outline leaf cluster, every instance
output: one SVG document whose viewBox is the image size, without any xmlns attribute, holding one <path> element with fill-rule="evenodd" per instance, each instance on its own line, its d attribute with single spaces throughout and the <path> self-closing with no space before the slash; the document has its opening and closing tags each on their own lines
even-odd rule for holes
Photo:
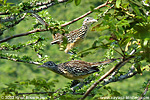
<svg viewBox="0 0 150 100">
<path fill-rule="evenodd" d="M 57 63 L 65 62 L 71 60 L 81 60 L 90 61 L 94 62 L 99 61 L 100 58 L 107 59 L 122 57 L 122 62 L 130 56 L 134 56 L 133 60 L 129 61 L 125 67 L 121 67 L 116 70 L 110 77 L 96 86 L 95 89 L 87 96 L 91 99 L 99 99 L 99 97 L 105 97 L 122 96 L 122 94 L 114 89 L 110 86 L 104 86 L 110 83 L 126 79 L 132 77 L 137 74 L 144 74 L 145 72 L 149 72 L 150 52 L 150 18 L 148 13 L 147 13 L 150 9 L 150 7 L 146 5 L 140 0 L 110 0 L 111 3 L 101 9 L 95 10 L 94 9 L 97 3 L 102 4 L 104 0 L 100 2 L 95 0 L 94 6 L 85 6 L 91 10 L 94 17 L 98 19 L 98 22 L 93 25 L 90 33 L 87 37 L 83 45 L 80 46 L 71 50 L 74 54 L 70 56 L 59 51 L 58 46 L 50 46 L 49 44 L 52 39 L 51 36 L 57 33 L 63 34 L 68 34 L 69 27 L 62 27 L 61 25 L 65 23 L 64 19 L 67 17 L 67 20 L 73 19 L 76 14 L 71 15 L 63 12 L 64 16 L 62 19 L 58 19 L 61 15 L 56 13 L 57 9 L 59 10 L 65 6 L 67 7 L 63 9 L 65 9 L 73 7 L 69 4 L 75 4 L 75 8 L 84 8 L 79 6 L 83 3 L 85 4 L 89 1 L 73 0 L 67 0 L 66 4 L 59 7 L 61 5 L 54 6 L 50 13 L 47 9 L 49 4 L 54 5 L 60 3 L 56 0 L 49 2 L 42 2 L 41 0 L 22 2 L 19 4 L 13 5 L 5 0 L 0 2 L 2 6 L 0 9 L 0 37 L 0 41 L 7 38 L 11 38 L 10 40 L 0 43 L 0 59 L 10 60 L 16 62 L 20 62 L 38 65 L 45 62 L 49 59 Z M 24 96 L 34 94 L 45 94 L 42 92 L 46 92 L 47 98 L 56 99 L 74 99 L 81 98 L 88 89 L 92 85 L 99 80 L 102 75 L 110 69 L 107 65 L 99 72 L 97 72 L 90 76 L 80 85 L 76 87 L 72 90 L 70 87 L 71 83 L 67 84 L 67 86 L 57 91 L 55 87 L 58 81 L 53 80 L 49 80 L 47 75 L 49 72 L 44 71 L 40 73 L 46 76 L 47 80 L 35 78 L 30 80 L 6 84 L 7 87 L 2 90 L 3 95 L 20 95 Z M 20 37 L 16 37 L 12 38 L 15 34 L 18 34 L 15 30 L 19 26 L 29 32 L 23 34 L 31 33 L 28 35 L 23 35 Z M 32 13 L 38 13 L 40 16 L 48 25 L 46 26 L 43 25 L 32 16 Z M 20 93 L 26 89 L 29 89 L 30 94 Z M 67 45 L 67 39 L 64 37 L 63 48 Z M 24 22 L 28 21 L 28 24 L 23 26 L 20 22 Z M 39 31 L 33 32 L 34 29 L 38 29 Z M 78 24 L 73 24 L 75 28 Z M 73 11 L 76 9 L 72 9 L 68 11 Z M 34 73 L 34 69 L 30 68 Z M 143 88 L 146 88 L 146 86 L 144 84 Z M 119 60 L 114 63 L 119 63 Z M 58 77 L 56 74 L 54 78 Z M 132 75 L 129 77 L 130 74 L 134 74 Z M 23 32 L 21 31 L 19 34 Z M 56 6 L 57 8 L 55 11 Z"/>
</svg>

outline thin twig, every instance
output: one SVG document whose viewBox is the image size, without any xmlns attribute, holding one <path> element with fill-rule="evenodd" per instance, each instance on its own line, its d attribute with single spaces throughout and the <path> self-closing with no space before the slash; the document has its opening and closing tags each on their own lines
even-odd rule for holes
<svg viewBox="0 0 150 100">
<path fill-rule="evenodd" d="M 8 48 L 10 47 L 4 46 L 0 47 L 0 50 L 16 50 L 21 49 L 23 47 L 29 46 L 35 44 L 36 44 L 41 41 L 40 40 L 39 38 L 37 41 L 27 44 L 22 44 L 21 46 L 17 47 L 16 48 L 12 46 L 13 47 Z M 12 48 L 13 49 L 11 49 L 11 48 Z"/>
<path fill-rule="evenodd" d="M 38 62 L 30 61 L 28 62 L 24 60 L 12 58 L 8 57 L 4 57 L 0 56 L 0 59 L 5 59 L 17 62 L 22 62 L 32 64 L 36 65 L 40 65 L 40 63 Z"/>
<path fill-rule="evenodd" d="M 10 22 L 15 21 L 18 19 L 20 19 L 18 21 L 25 18 L 26 13 L 24 13 L 23 17 L 19 18 L 21 19 L 17 18 L 17 17 L 21 15 L 11 15 L 7 17 L 3 18 L 0 19 L 0 23 Z"/>
<path fill-rule="evenodd" d="M 45 29 L 35 29 L 33 30 L 32 30 L 28 32 L 15 35 L 8 37 L 4 39 L 0 40 L 0 43 L 5 42 L 9 40 L 17 37 L 26 36 L 33 33 L 38 32 L 48 31 Z"/>
<path fill-rule="evenodd" d="M 30 7 L 37 7 L 49 5 L 51 3 L 55 1 L 50 0 L 52 1 L 48 0 L 47 2 L 38 2 L 34 3 L 36 2 L 31 3 Z"/>
<path fill-rule="evenodd" d="M 44 94 L 51 93 L 51 94 L 56 92 L 34 92 L 32 93 L 20 93 L 16 94 L 19 95 L 30 94 Z"/>
<path fill-rule="evenodd" d="M 125 57 L 125 53 L 121 46 L 120 46 L 118 42 L 117 42 L 120 49 L 123 54 L 123 57 Z"/>
<path fill-rule="evenodd" d="M 26 14 L 26 12 L 19 20 L 15 21 L 16 22 L 10 25 L 6 26 L 8 28 L 13 27 L 18 24 L 25 18 Z"/>
<path fill-rule="evenodd" d="M 88 12 L 75 19 L 74 19 L 71 21 L 61 25 L 61 27 L 63 27 L 73 23 L 85 17 L 93 12 L 94 11 L 88 11 Z M 98 6 L 95 8 L 93 9 L 95 10 L 99 9 L 103 7 L 107 6 L 107 4 L 111 4 L 113 2 L 109 2 L 109 0 L 107 0 L 106 3 L 103 4 Z"/>
<path fill-rule="evenodd" d="M 54 0 L 50 0 L 50 3 L 49 1 L 44 3 L 40 2 L 42 3 L 37 3 L 34 5 L 33 6 L 34 2 L 33 4 L 31 2 L 31 6 L 29 6 L 31 10 L 19 11 L 21 12 L 17 15 L 21 15 L 23 13 L 33 13 L 41 11 L 47 9 L 52 6 L 57 4 L 66 2 L 69 0 L 58 0 L 56 3 Z M 0 15 L 8 15 L 11 13 L 9 12 L 0 12 Z M 32 10 L 32 8 L 33 8 L 36 7 L 37 9 L 36 10 Z M 38 6 L 39 8 L 37 8 Z"/>
<path fill-rule="evenodd" d="M 16 35 L 6 38 L 2 40 L 0 40 L 0 43 L 5 42 L 13 38 L 24 36 L 37 32 L 47 31 L 45 30 L 47 29 L 40 29 L 42 30 L 36 29 L 35 30 L 29 31 L 29 32 Z M 94 11 L 90 11 L 81 16 L 67 23 L 60 25 L 63 27 L 73 23 L 78 20 L 84 17 L 93 12 Z M 108 4 L 112 3 L 110 2 L 108 2 L 109 0 L 107 2 L 101 5 L 99 5 L 99 6 L 95 8 L 95 10 L 99 9 L 107 5 Z M 50 29 L 53 29 L 53 27 L 50 27 Z M 62 0 L 65 1 L 67 0 Z M 45 25 L 45 24 L 44 23 L 44 25 Z"/>
<path fill-rule="evenodd" d="M 115 78 L 113 77 L 103 81 L 102 86 L 96 87 L 99 89 L 104 86 L 110 83 L 120 81 L 131 77 L 137 74 L 137 71 L 133 72 L 129 71 L 127 74 L 123 75 L 120 76 Z"/>
<path fill-rule="evenodd" d="M 112 49 L 118 53 L 123 57 L 125 56 L 117 50 L 113 48 Z"/>
<path fill-rule="evenodd" d="M 57 89 L 56 91 L 52 92 L 38 92 L 26 93 L 18 93 L 17 95 L 30 94 L 44 94 L 51 93 L 51 94 L 55 93 L 59 90 L 62 88 Z"/>
<path fill-rule="evenodd" d="M 150 84 L 150 79 L 149 79 L 146 87 L 144 92 L 142 94 L 140 98 L 137 99 L 139 100 L 143 100 L 145 95 L 146 95 L 147 92 Z"/>
<path fill-rule="evenodd" d="M 129 55 L 133 55 L 136 51 L 136 49 L 133 49 Z"/>
<path fill-rule="evenodd" d="M 18 21 L 16 21 L 14 20 L 16 20 L 16 17 L 24 13 L 34 13 L 39 12 L 43 10 L 47 9 L 52 6 L 56 4 L 67 2 L 69 0 L 58 0 L 58 2 L 53 1 L 49 1 L 46 3 L 39 3 L 35 6 L 30 6 L 31 11 L 30 10 L 20 11 L 20 13 L 16 15 L 15 15 L 12 17 L 6 17 L 5 19 L 1 19 L 0 22 L 14 21 L 15 23 L 10 24 L 12 25 L 5 26 L 8 28 L 13 27 L 22 21 L 25 17 L 20 18 Z M 7 12 L 0 12 L 0 15 L 8 15 L 12 13 L 9 12 L 5 13 Z M 0 35 L 4 34 L 3 33 L 3 31 L 4 31 L 7 29 L 4 29 L 0 30 Z M 39 7 L 39 8 L 35 9 L 37 10 L 33 10 L 31 9 L 31 8 L 34 8 L 34 7 Z M 39 6 L 42 6 L 40 7 Z"/>
<path fill-rule="evenodd" d="M 18 16 L 7 16 L 9 17 L 2 18 L 0 19 L 0 23 L 8 22 L 16 20 L 16 17 Z"/>
<path fill-rule="evenodd" d="M 110 7 L 108 8 L 110 9 L 108 9 L 103 13 L 99 15 L 99 18 L 103 18 L 101 17 L 105 16 L 106 13 L 111 10 L 114 6 L 114 4 Z M 97 18 L 97 20 L 98 20 L 98 19 Z"/>
<path fill-rule="evenodd" d="M 11 13 L 5 12 L 0 12 L 0 15 L 7 15 Z"/>
<path fill-rule="evenodd" d="M 114 71 L 110 77 L 113 77 L 117 74 L 121 67 L 119 68 L 115 71 Z M 132 50 L 130 54 L 129 53 L 130 56 L 134 54 L 136 50 L 134 50 L 136 49 Z M 133 65 L 131 68 L 134 69 L 135 69 Z"/>
<path fill-rule="evenodd" d="M 125 79 L 130 78 L 137 74 L 137 71 L 133 70 L 129 70 L 127 74 L 119 76 L 120 77 L 117 77 L 113 78 L 115 77 L 108 79 L 110 80 L 104 80 L 102 84 L 96 88 L 99 89 L 108 84 L 114 82 L 120 81 Z M 82 93 L 77 93 L 74 92 L 70 94 L 77 95 L 75 94 L 80 95 L 85 95 Z M 60 94 L 62 97 L 62 95 L 66 95 L 67 93 L 65 90 L 64 93 Z M 87 81 L 89 82 L 85 82 L 84 84 L 88 84 L 92 81 Z M 93 94 L 89 94 L 88 96 L 93 96 L 91 97 L 95 96 Z M 80 83 L 79 87 L 81 85 Z M 82 83 L 82 85 L 83 85 L 83 84 Z"/>
<path fill-rule="evenodd" d="M 61 27 L 64 27 L 77 21 L 85 17 L 93 12 L 94 11 L 88 11 L 88 12 L 84 14 L 77 18 L 73 19 L 73 20 L 61 25 Z M 45 25 L 43 26 L 48 25 L 39 15 L 35 14 L 35 12 L 32 12 L 33 14 L 32 15 L 41 22 L 41 24 Z M 95 10 L 99 9 L 108 5 L 109 4 L 113 3 L 108 1 L 110 0 L 107 1 L 107 2 L 103 4 L 98 6 L 95 8 L 93 9 Z M 114 6 L 110 7 L 111 8 Z"/>
<path fill-rule="evenodd" d="M 18 24 L 25 18 L 26 14 L 26 12 L 20 19 L 11 24 L 7 26 L 4 27 L 8 27 L 2 30 L 1 29 L 0 31 L 1 31 L 0 34 L 1 35 L 2 35 L 4 31 L 8 28 L 10 28 L 16 26 Z M 14 18 L 14 20 L 15 20 L 15 19 Z"/>
<path fill-rule="evenodd" d="M 116 66 L 111 69 L 106 73 L 97 81 L 87 90 L 81 99 L 81 100 L 85 99 L 94 88 L 102 81 L 112 73 L 118 68 L 121 66 L 125 65 L 127 62 L 133 58 L 133 56 L 132 56 L 128 58 L 123 61 L 119 62 Z"/>
<path fill-rule="evenodd" d="M 41 3 L 41 5 L 40 4 L 37 4 L 35 7 L 38 7 L 39 6 L 39 8 L 36 8 L 36 10 L 27 10 L 25 11 L 26 13 L 36 13 L 49 8 L 50 7 L 57 4 L 67 2 L 68 0 L 62 0 L 60 1 L 60 0 L 58 0 L 56 3 L 54 0 L 51 0 L 51 2 L 47 2 L 47 3 Z M 34 6 L 33 7 L 34 7 Z"/>
</svg>

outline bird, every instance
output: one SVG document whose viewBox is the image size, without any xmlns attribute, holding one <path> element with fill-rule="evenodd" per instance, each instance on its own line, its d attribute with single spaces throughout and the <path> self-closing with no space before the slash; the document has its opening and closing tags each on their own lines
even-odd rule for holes
<svg viewBox="0 0 150 100">
<path fill-rule="evenodd" d="M 118 59 L 121 59 L 119 58 L 115 59 L 110 59 L 105 61 L 99 62 L 87 62 L 79 60 L 72 60 L 64 63 L 56 64 L 52 61 L 49 61 L 45 63 L 42 65 L 38 66 L 38 68 L 40 67 L 47 68 L 47 69 L 52 71 L 65 77 L 69 79 L 80 81 L 82 81 L 87 77 L 93 73 L 98 72 L 99 70 L 98 66 L 108 64 Z"/>
<path fill-rule="evenodd" d="M 99 21 L 97 21 L 97 20 L 91 17 L 86 17 L 84 20 L 82 25 L 79 29 L 75 29 L 75 30 L 69 32 L 69 34 L 63 33 L 63 35 L 59 33 L 56 33 L 52 34 L 53 40 L 51 42 L 52 46 L 54 44 L 58 44 L 62 50 L 65 49 L 64 52 L 69 54 L 73 54 L 68 51 L 75 47 L 83 41 L 86 36 L 86 34 L 88 30 L 91 25 L 92 24 Z M 38 14 L 34 13 L 32 13 L 32 17 L 33 15 L 38 21 L 39 19 L 39 22 L 43 25 L 47 27 L 49 26 L 48 23 L 45 22 Z M 66 42 L 63 40 L 67 40 L 67 44 L 65 47 L 61 44 L 63 43 Z"/>
<path fill-rule="evenodd" d="M 67 45 L 64 51 L 65 53 L 69 53 L 69 49 L 70 50 L 75 47 L 83 41 L 86 36 L 88 30 L 91 24 L 95 23 L 96 21 L 97 23 L 97 20 L 92 18 L 93 17 L 86 17 L 83 22 L 82 26 L 78 29 L 72 30 L 74 31 L 69 32 L 69 34 L 65 34 L 63 35 L 59 33 L 54 34 L 53 37 L 53 41 L 51 41 L 52 46 L 54 44 L 59 44 L 61 47 L 61 45 L 64 41 L 64 39 L 65 37 L 67 41 Z"/>
</svg>

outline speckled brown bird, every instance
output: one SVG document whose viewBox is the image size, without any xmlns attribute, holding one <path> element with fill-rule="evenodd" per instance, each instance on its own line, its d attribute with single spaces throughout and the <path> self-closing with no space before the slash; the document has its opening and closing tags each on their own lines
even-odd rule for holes
<svg viewBox="0 0 150 100">
<path fill-rule="evenodd" d="M 43 67 L 48 69 L 54 72 L 64 76 L 65 77 L 69 79 L 82 81 L 83 79 L 87 77 L 91 74 L 95 72 L 98 72 L 99 71 L 98 66 L 110 63 L 118 59 L 118 58 L 116 59 L 110 59 L 106 61 L 98 62 L 87 62 L 79 60 L 74 60 L 59 64 L 58 65 L 51 61 L 49 61 L 45 63 L 44 64 L 39 66 L 39 67 Z"/>
<path fill-rule="evenodd" d="M 72 31 L 68 34 L 63 35 L 58 33 L 56 33 L 53 37 L 53 42 L 52 40 L 51 44 L 57 44 L 61 45 L 61 44 L 63 41 L 64 36 L 67 40 L 67 45 L 64 51 L 66 52 L 64 53 L 68 53 L 70 49 L 71 50 L 74 46 L 75 47 L 83 41 L 86 36 L 86 34 L 89 28 L 92 23 L 96 22 L 98 21 L 90 17 L 86 17 L 83 22 L 82 26 L 78 29 Z"/>
<path fill-rule="evenodd" d="M 78 29 L 74 30 L 70 32 L 68 33 L 70 34 L 65 34 L 63 35 L 59 33 L 53 34 L 52 33 L 53 41 L 51 41 L 51 44 L 59 44 L 59 45 L 61 49 L 64 48 L 65 53 L 68 53 L 70 49 L 71 50 L 74 46 L 75 47 L 83 41 L 86 36 L 86 34 L 89 28 L 92 23 L 97 22 L 97 20 L 90 17 L 86 17 L 83 22 L 82 26 Z M 39 22 L 45 26 L 49 26 L 38 14 L 32 13 L 33 16 L 38 20 L 39 20 Z M 67 46 L 65 47 L 62 45 L 60 45 L 64 42 L 64 38 L 68 39 L 67 40 Z"/>
</svg>

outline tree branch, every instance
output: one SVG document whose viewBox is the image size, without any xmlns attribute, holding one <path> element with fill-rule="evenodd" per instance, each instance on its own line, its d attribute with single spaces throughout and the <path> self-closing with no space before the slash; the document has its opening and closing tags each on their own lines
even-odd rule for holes
<svg viewBox="0 0 150 100">
<path fill-rule="evenodd" d="M 16 95 L 20 95 L 29 94 L 45 94 L 50 93 L 51 94 L 56 92 L 34 92 L 32 93 L 19 93 Z"/>
<path fill-rule="evenodd" d="M 4 12 L 0 12 L 0 15 L 7 15 L 11 13 Z"/>
<path fill-rule="evenodd" d="M 0 43 L 5 42 L 9 40 L 17 37 L 26 36 L 33 33 L 38 32 L 48 31 L 45 29 L 35 29 L 33 30 L 32 30 L 28 32 L 15 35 L 8 37 L 4 39 L 0 40 Z"/>
<path fill-rule="evenodd" d="M 135 57 L 133 56 L 131 56 L 123 61 L 119 62 L 116 66 L 111 69 L 106 73 L 97 81 L 87 90 L 81 99 L 81 100 L 85 99 L 94 88 L 102 81 L 111 74 L 118 68 L 125 65 L 127 62 L 133 58 Z"/>
<path fill-rule="evenodd" d="M 0 23 L 2 23 L 12 21 L 16 20 L 16 16 L 12 15 L 14 16 L 10 16 L 3 18 L 0 19 Z"/>
<path fill-rule="evenodd" d="M 104 83 L 101 84 L 105 85 L 108 84 L 108 83 L 120 81 L 131 77 L 137 74 L 137 71 L 133 72 L 134 71 L 129 71 L 127 74 L 119 76 L 118 78 L 114 78 L 114 77 L 104 80 Z"/>
<path fill-rule="evenodd" d="M 26 12 L 23 16 L 23 18 L 22 16 L 19 20 L 15 21 L 16 22 L 10 25 L 6 26 L 8 28 L 13 27 L 18 24 L 25 18 L 26 14 Z"/>
<path fill-rule="evenodd" d="M 17 93 L 17 97 L 18 95 L 29 94 L 45 94 L 50 93 L 51 94 L 55 93 L 59 90 L 62 88 L 60 88 L 55 91 L 53 92 L 39 92 L 27 93 Z"/>
<path fill-rule="evenodd" d="M 116 78 L 113 77 L 103 81 L 103 82 L 100 86 L 96 87 L 99 89 L 108 84 L 114 82 L 120 81 L 131 77 L 137 74 L 137 71 L 133 70 L 129 70 L 127 74 L 119 76 L 120 77 L 114 77 Z M 78 93 L 74 92 L 71 94 L 75 95 L 73 94 L 84 95 L 83 93 Z M 65 95 L 68 93 L 64 91 L 65 92 L 59 95 Z M 87 82 L 86 83 L 85 85 L 91 82 L 91 81 Z M 91 96 L 91 94 L 87 95 L 90 96 Z M 92 97 L 94 96 L 93 94 Z M 82 83 L 82 85 L 83 85 L 83 84 Z"/>
<path fill-rule="evenodd" d="M 0 59 L 5 59 L 17 62 L 22 62 L 32 64 L 36 65 L 40 65 L 40 63 L 39 62 L 29 61 L 28 62 L 24 60 L 12 58 L 8 57 L 4 57 L 0 56 Z"/>
<path fill-rule="evenodd" d="M 51 2 L 49 1 L 46 3 L 41 3 L 43 2 L 35 4 L 35 6 L 30 6 L 33 7 L 40 7 L 35 10 L 27 10 L 24 12 L 31 13 L 36 13 L 49 8 L 50 7 L 57 4 L 67 2 L 69 0 L 59 0 L 56 2 L 55 0 L 51 0 Z"/>
<path fill-rule="evenodd" d="M 4 46 L 0 47 L 0 50 L 18 50 L 22 48 L 23 47 L 24 47 L 36 44 L 41 41 L 40 38 L 34 42 L 27 44 L 21 44 L 20 46 L 20 43 L 18 47 L 14 47 L 14 45 L 10 47 Z M 9 44 L 9 46 L 10 46 L 10 45 Z"/>
<path fill-rule="evenodd" d="M 14 35 L 10 37 L 0 40 L 0 43 L 5 42 L 11 39 L 18 37 L 24 36 L 37 32 L 48 31 L 45 29 L 40 29 L 42 30 L 36 29 L 35 30 L 29 31 L 30 32 L 20 34 Z M 93 12 L 94 11 L 90 11 L 85 14 L 67 23 L 60 25 L 63 27 L 75 22 L 80 19 L 84 17 Z M 112 3 L 110 2 L 108 2 L 109 0 L 107 2 L 101 5 L 100 5 L 93 10 L 95 10 L 99 9 L 107 5 L 108 4 Z M 66 0 L 64 0 L 60 3 L 68 1 Z M 49 29 L 53 29 L 53 27 L 52 27 Z"/>
<path fill-rule="evenodd" d="M 137 99 L 139 100 L 143 100 L 145 95 L 146 95 L 147 92 L 150 84 L 150 79 L 149 79 L 146 87 L 144 92 L 142 94 L 140 98 Z"/>
<path fill-rule="evenodd" d="M 0 40 L 0 43 L 5 42 L 13 38 L 24 36 L 37 32 L 47 31 L 45 30 L 47 29 L 43 30 L 45 29 L 41 30 L 36 29 L 36 30 L 29 31 L 29 32 L 16 35 L 6 38 L 2 40 Z M 85 14 L 67 23 L 61 25 L 61 27 L 63 27 L 73 23 L 80 19 L 81 19 L 89 14 L 93 12 L 94 11 L 90 11 Z M 44 26 L 46 22 L 42 19 L 36 14 L 33 14 L 42 24 L 44 23 Z M 99 5 L 99 6 L 95 8 L 95 10 L 99 9 L 107 5 L 108 4 L 109 4 L 111 3 L 107 1 L 107 2 L 101 5 Z M 52 29 L 53 29 L 53 27 L 49 28 Z M 39 20 L 40 18 L 41 20 Z M 40 21 L 44 21 L 42 22 Z M 47 23 L 46 25 L 48 25 Z M 37 16 L 38 17 L 36 17 L 36 16 Z"/>
<path fill-rule="evenodd" d="M 119 81 L 125 79 L 129 78 L 137 74 L 137 71 L 132 72 L 134 71 L 132 70 L 130 70 L 127 74 L 123 75 L 120 76 L 116 78 L 112 78 L 108 80 L 105 80 L 102 84 L 102 86 L 97 87 L 98 89 L 110 83 Z M 59 90 L 59 89 L 54 92 L 41 92 L 27 93 L 19 93 L 16 95 L 30 94 L 44 94 L 51 93 L 55 93 Z M 83 93 L 78 93 L 74 92 L 70 94 L 77 95 L 83 95 Z M 63 96 L 61 95 L 65 95 L 68 93 L 65 91 L 61 93 L 58 94 L 60 95 Z M 95 95 L 89 95 L 93 97 Z M 55 99 L 57 98 L 56 96 Z"/>
<path fill-rule="evenodd" d="M 31 10 L 20 11 L 20 13 L 16 15 L 10 16 L 12 17 L 7 17 L 3 19 L 0 19 L 0 22 L 4 23 L 5 22 L 15 21 L 15 22 L 15 23 L 10 24 L 12 25 L 5 26 L 8 28 L 13 27 L 21 22 L 25 17 L 26 16 L 24 16 L 17 21 L 14 20 L 16 20 L 16 17 L 24 13 L 32 13 L 39 12 L 48 8 L 56 4 L 67 2 L 69 0 L 58 0 L 58 2 L 51 0 L 53 1 L 49 1 L 45 3 L 40 2 L 42 3 L 38 3 L 35 5 L 31 4 L 30 8 Z M 9 15 L 12 13 L 6 12 L 8 13 L 4 12 L 0 12 L 0 15 Z M 0 35 L 4 34 L 3 33 L 3 31 L 7 30 L 5 29 L 0 29 Z M 35 7 L 40 7 L 35 10 L 33 10 L 31 9 Z"/>
<path fill-rule="evenodd" d="M 16 17 L 24 13 L 33 13 L 38 12 L 42 10 L 46 9 L 56 4 L 61 3 L 67 2 L 69 0 L 58 0 L 58 2 L 53 1 L 43 2 L 45 3 L 42 2 L 34 4 L 35 3 L 31 3 L 30 9 L 36 7 L 40 7 L 35 10 L 31 10 L 19 11 L 21 12 L 17 15 L 14 15 L 10 17 L 9 15 L 9 17 L 5 17 L 3 20 L 1 17 L 0 22 L 2 23 L 10 21 L 12 21 L 16 20 Z M 5 13 L 6 12 L 2 13 L 4 12 L 0 12 L 0 15 L 6 15 L 11 14 L 9 12 Z"/>
<path fill-rule="evenodd" d="M 64 27 L 77 21 L 85 17 L 93 12 L 94 11 L 88 11 L 88 12 L 84 14 L 77 18 L 73 19 L 73 20 L 61 25 L 61 27 Z M 44 25 L 44 26 L 47 25 L 48 27 L 48 24 L 38 15 L 34 13 L 36 12 L 31 12 L 34 17 L 40 21 L 40 23 Z M 98 6 L 95 8 L 93 9 L 95 10 L 99 9 L 108 5 L 109 4 L 113 3 L 108 1 L 110 0 L 107 0 L 107 2 L 103 4 Z M 103 13 L 106 13 L 113 7 L 115 6 L 113 5 L 105 12 Z M 62 0 L 60 0 L 60 1 L 61 1 Z"/>
<path fill-rule="evenodd" d="M 103 13 L 99 15 L 99 18 L 103 18 L 101 17 L 105 16 L 105 15 L 109 10 L 110 12 L 110 8 L 111 10 L 114 6 L 114 3 L 112 6 Z"/>
<path fill-rule="evenodd" d="M 111 78 L 115 76 L 118 72 L 122 66 L 121 65 L 118 69 L 117 67 L 117 70 L 113 72 L 111 76 L 110 75 Z M 129 55 L 131 56 L 136 52 L 135 48 L 134 51 L 133 49 Z M 135 68 L 133 64 L 130 70 L 132 71 L 136 69 Z"/>
<path fill-rule="evenodd" d="M 63 27 L 73 23 L 85 17 L 93 12 L 94 11 L 88 11 L 88 12 L 75 19 L 73 19 L 73 20 L 61 25 L 61 27 Z M 108 1 L 110 0 L 107 0 L 106 3 L 103 4 L 98 6 L 95 8 L 93 9 L 95 10 L 99 9 L 108 5 L 109 4 L 113 3 Z"/>
<path fill-rule="evenodd" d="M 119 81 L 132 77 L 137 74 L 137 71 L 132 72 L 134 71 L 129 71 L 127 74 L 119 76 L 120 77 L 114 77 L 116 78 L 112 77 L 108 79 L 105 79 L 102 84 L 102 86 L 96 87 L 99 89 L 104 86 L 110 83 Z"/>
<path fill-rule="evenodd" d="M 26 14 L 26 12 L 20 19 L 11 24 L 7 26 L 4 27 L 10 28 L 13 27 L 18 24 L 25 18 Z M 0 35 L 4 34 L 3 33 L 6 29 L 6 28 L 2 30 L 0 28 Z M 9 21 L 16 20 L 16 18 L 10 18 L 12 19 L 6 19 L 5 21 L 11 20 Z"/>
<path fill-rule="evenodd" d="M 17 15 L 19 15 L 23 13 L 33 13 L 38 12 L 42 10 L 44 10 L 56 4 L 67 2 L 69 0 L 58 0 L 57 2 L 54 0 L 48 0 L 48 2 L 42 2 L 38 3 L 34 4 L 36 3 L 32 3 L 30 4 L 32 5 L 27 7 L 31 9 L 35 7 L 40 7 L 35 10 L 31 10 L 19 11 L 21 12 Z M 8 15 L 11 13 L 9 12 L 0 12 L 0 15 Z"/>
</svg>

